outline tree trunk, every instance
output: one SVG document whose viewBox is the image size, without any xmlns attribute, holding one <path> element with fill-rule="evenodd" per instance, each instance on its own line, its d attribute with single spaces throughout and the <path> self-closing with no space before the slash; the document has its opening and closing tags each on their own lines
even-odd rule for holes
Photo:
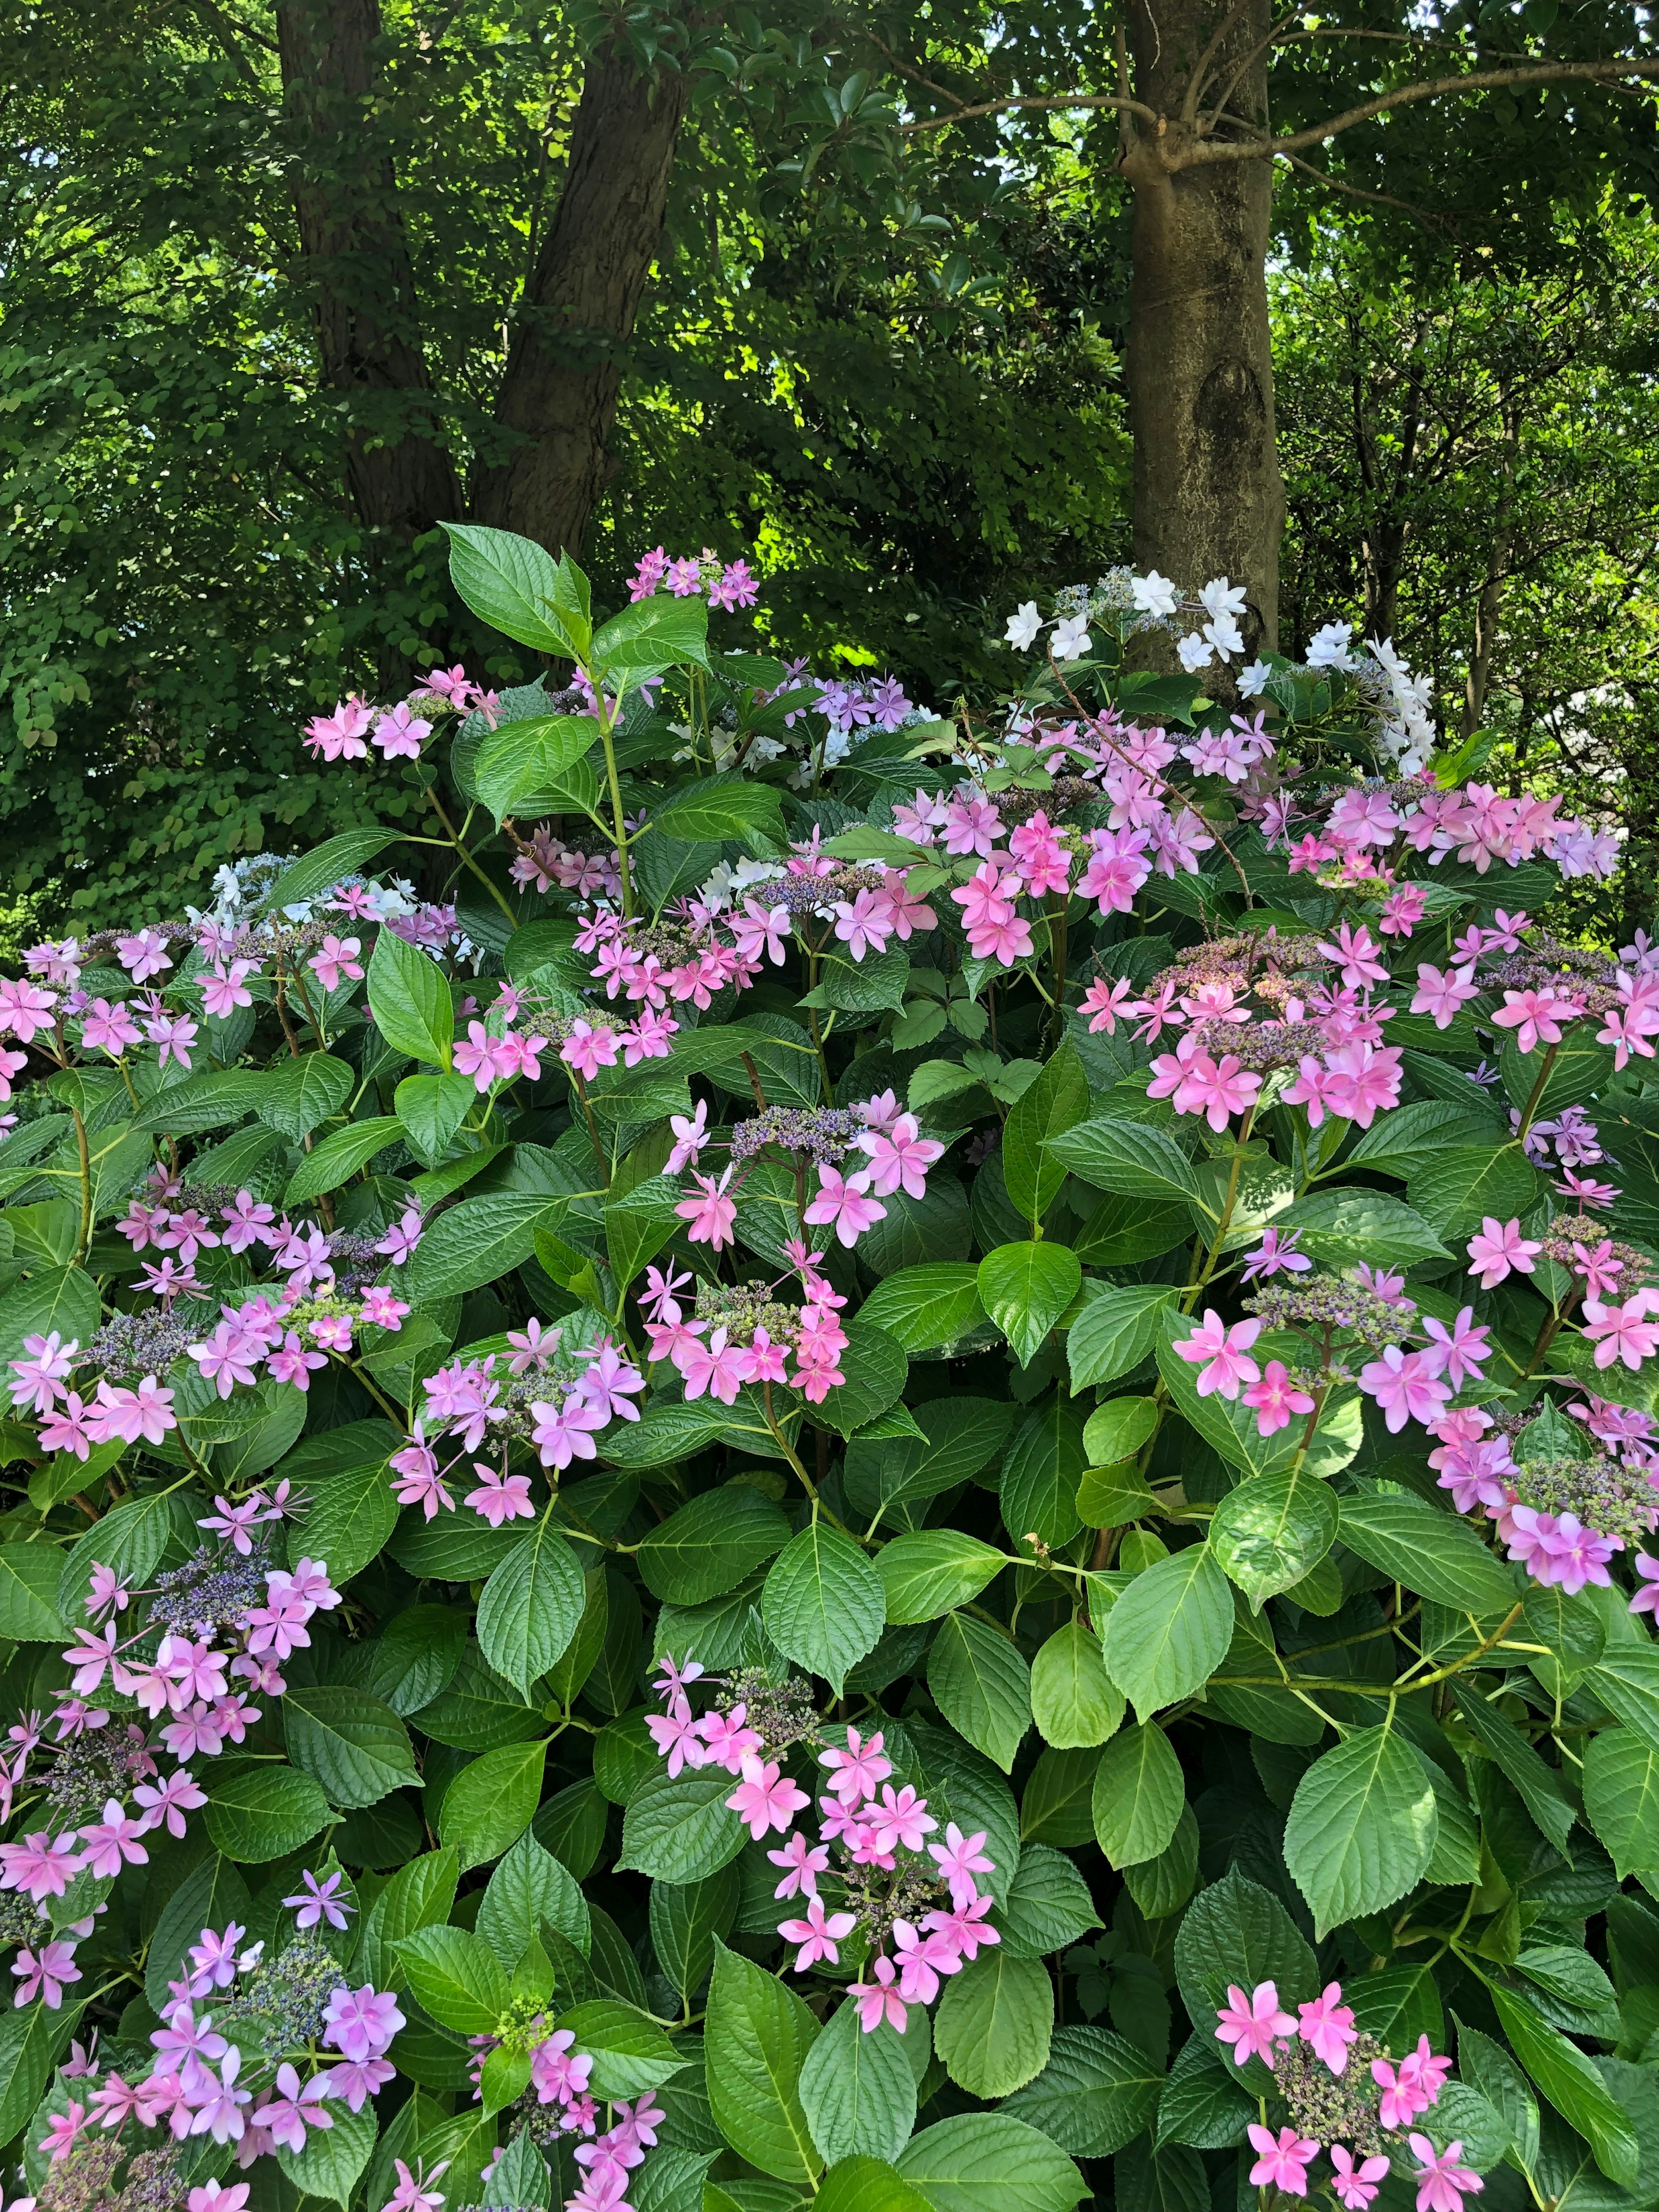
<svg viewBox="0 0 1659 2212">
<path fill-rule="evenodd" d="M 1181 112 L 1190 76 L 1220 18 L 1206 0 L 1130 0 L 1134 94 L 1164 118 L 1158 126 L 1137 119 L 1127 134 L 1121 168 L 1134 191 L 1129 331 L 1125 361 L 1133 443 L 1133 556 L 1138 569 L 1158 569 L 1189 591 L 1222 574 L 1247 589 L 1246 638 L 1249 649 L 1277 645 L 1279 545 L 1285 501 L 1277 454 L 1265 264 L 1270 225 L 1271 163 L 1258 160 L 1182 167 L 1194 131 Z M 1242 0 L 1206 72 L 1206 100 L 1212 102 L 1237 70 L 1228 107 L 1258 126 L 1267 121 L 1266 58 L 1245 58 L 1271 34 L 1270 0 Z"/>
<path fill-rule="evenodd" d="M 1513 544 L 1514 500 L 1518 449 L 1519 410 L 1507 380 L 1500 390 L 1502 437 L 1499 464 L 1499 491 L 1486 577 L 1475 608 L 1474 640 L 1467 672 L 1462 734 L 1468 738 L 1480 726 L 1484 712 L 1500 616 L 1503 589 L 1509 571 Z"/>
<path fill-rule="evenodd" d="M 654 84 L 642 76 L 625 45 L 603 49 L 589 65 L 572 131 L 566 179 L 557 210 L 526 288 L 496 405 L 496 422 L 518 441 L 505 460 L 478 471 L 471 504 L 477 520 L 532 537 L 554 552 L 579 550 L 589 519 L 610 476 L 607 447 L 637 313 L 661 237 L 669 178 L 686 100 L 685 79 L 666 70 Z"/>
<path fill-rule="evenodd" d="M 449 459 L 436 441 L 433 398 L 423 356 L 409 244 L 398 204 L 392 159 L 368 141 L 381 27 L 377 0 L 297 0 L 276 12 L 285 105 L 300 143 L 293 195 L 301 250 L 300 273 L 313 289 L 314 324 L 324 377 L 350 402 L 345 473 L 352 504 L 363 524 L 406 540 L 460 513 L 459 489 Z"/>
</svg>

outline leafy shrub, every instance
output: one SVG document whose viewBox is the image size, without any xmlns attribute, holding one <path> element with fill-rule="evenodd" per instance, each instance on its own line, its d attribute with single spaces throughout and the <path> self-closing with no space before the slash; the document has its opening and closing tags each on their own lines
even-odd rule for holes
<svg viewBox="0 0 1659 2212">
<path fill-rule="evenodd" d="M 1009 622 L 1036 673 L 996 719 L 930 720 L 888 681 L 838 684 L 708 643 L 708 614 L 746 603 L 746 568 L 647 556 L 629 606 L 596 629 L 580 571 L 493 532 L 454 532 L 455 580 L 477 613 L 574 677 L 489 698 L 455 669 L 387 709 L 349 699 L 306 733 L 319 757 L 402 775 L 429 826 L 415 839 L 367 822 L 311 853 L 222 871 L 210 910 L 36 949 L 0 993 L 12 1111 L 0 1158 L 0 1353 L 13 1380 L 0 1591 L 9 1727 L 0 1881 L 18 1998 L 0 2033 L 0 2127 L 44 2212 L 331 2203 L 776 2212 L 791 2204 L 1062 2212 L 1097 2186 L 1129 2208 L 1303 2197 L 1423 2207 L 1657 2202 L 1659 1661 L 1650 1631 L 1659 1212 L 1659 959 L 1558 945 L 1527 914 L 1615 856 L 1595 828 L 1431 769 L 1422 692 L 1391 651 L 1322 631 L 1307 666 L 1260 661 L 1238 679 L 1258 708 L 1203 728 L 1202 672 L 1239 657 L 1236 590 L 1117 575 Z M 1135 672 L 1124 648 L 1161 627 L 1185 673 Z"/>
</svg>

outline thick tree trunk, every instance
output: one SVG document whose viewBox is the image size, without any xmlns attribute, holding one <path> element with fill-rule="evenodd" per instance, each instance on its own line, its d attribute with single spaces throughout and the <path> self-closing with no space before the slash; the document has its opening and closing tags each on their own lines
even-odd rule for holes
<svg viewBox="0 0 1659 2212">
<path fill-rule="evenodd" d="M 312 288 L 318 345 L 325 381 L 351 403 L 345 470 L 352 503 L 363 524 L 407 539 L 460 514 L 459 489 L 451 462 L 435 439 L 431 389 L 422 352 L 410 255 L 397 198 L 392 160 L 368 142 L 381 26 L 376 0 L 296 0 L 276 11 L 285 106 L 296 134 L 297 171 L 293 191 L 301 252 L 300 275 Z"/>
<path fill-rule="evenodd" d="M 566 179 L 556 211 L 526 289 L 497 402 L 496 421 L 519 441 L 502 461 L 478 471 L 471 507 L 477 520 L 534 538 L 553 552 L 579 550 L 591 514 L 609 477 L 607 447 L 635 323 L 661 236 L 670 173 L 686 100 L 685 78 L 666 70 L 654 84 L 644 76 L 627 49 L 603 49 L 588 67 L 571 136 Z"/>
<path fill-rule="evenodd" d="M 1279 556 L 1285 501 L 1277 455 L 1265 264 L 1270 224 L 1271 164 L 1257 160 L 1182 167 L 1194 135 L 1182 112 L 1190 74 L 1222 19 L 1226 0 L 1130 0 L 1134 94 L 1164 118 L 1160 127 L 1138 119 L 1130 126 L 1121 167 L 1134 191 L 1129 331 L 1126 365 L 1133 443 L 1133 556 L 1138 569 L 1157 569 L 1189 590 L 1221 574 L 1247 590 L 1246 642 L 1277 645 Z M 1203 102 L 1208 107 L 1237 71 L 1227 108 L 1258 126 L 1267 120 L 1266 58 L 1246 58 L 1271 33 L 1270 0 L 1243 0 L 1207 69 Z"/>
</svg>

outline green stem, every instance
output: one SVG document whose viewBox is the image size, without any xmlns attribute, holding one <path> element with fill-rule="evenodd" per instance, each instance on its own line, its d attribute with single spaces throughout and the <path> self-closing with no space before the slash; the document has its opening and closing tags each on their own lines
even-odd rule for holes
<svg viewBox="0 0 1659 2212">
<path fill-rule="evenodd" d="M 459 832 L 451 822 L 434 789 L 427 791 L 428 799 L 448 835 L 448 842 L 463 865 L 485 889 L 516 930 L 519 917 L 498 888 L 483 872 L 464 843 Z"/>
<path fill-rule="evenodd" d="M 90 1244 L 94 1216 L 90 1154 L 84 1121 L 78 1109 L 71 1106 L 78 1150 L 78 1171 L 81 1206 L 81 1216 L 76 1257 L 77 1266 L 85 1261 Z"/>
<path fill-rule="evenodd" d="M 607 709 L 605 691 L 598 671 L 588 671 L 594 690 L 611 805 L 624 920 L 632 917 L 631 876 L 628 852 L 628 837 L 625 823 L 613 735 L 613 720 Z"/>
</svg>

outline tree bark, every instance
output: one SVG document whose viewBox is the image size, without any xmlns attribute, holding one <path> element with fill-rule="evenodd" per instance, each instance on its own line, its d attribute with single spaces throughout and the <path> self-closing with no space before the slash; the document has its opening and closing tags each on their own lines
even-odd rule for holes
<svg viewBox="0 0 1659 2212">
<path fill-rule="evenodd" d="M 662 234 L 669 179 L 688 93 L 684 76 L 665 70 L 654 83 L 643 76 L 624 45 L 603 49 L 589 64 L 572 131 L 564 190 L 527 285 L 497 400 L 495 420 L 515 442 L 504 460 L 477 471 L 471 507 L 477 520 L 536 538 L 551 551 L 577 553 L 595 504 L 609 479 L 608 443 L 637 313 Z"/>
<path fill-rule="evenodd" d="M 276 11 L 285 106 L 299 142 L 293 196 L 301 245 L 301 274 L 313 290 L 314 325 L 324 377 L 350 402 L 345 471 L 351 502 L 364 525 L 406 540 L 460 513 L 460 491 L 451 461 L 437 441 L 432 391 L 423 355 L 410 253 L 398 202 L 393 162 L 368 137 L 381 27 L 377 0 L 296 0 Z"/>
<path fill-rule="evenodd" d="M 1191 75 L 1220 21 L 1224 0 L 1129 0 L 1134 96 L 1158 112 L 1158 125 L 1137 120 L 1127 131 L 1121 167 L 1134 193 L 1129 328 L 1126 367 L 1133 445 L 1133 555 L 1138 569 L 1155 568 L 1189 591 L 1222 574 L 1247 590 L 1246 641 L 1251 650 L 1278 644 L 1279 552 L 1285 500 L 1277 454 L 1265 262 L 1269 234 L 1273 165 L 1263 159 L 1182 167 L 1197 132 L 1182 111 Z M 1209 63 L 1206 88 L 1212 99 L 1237 71 L 1228 111 L 1264 128 L 1267 111 L 1266 54 L 1247 58 L 1270 35 L 1270 0 L 1242 0 Z"/>
<path fill-rule="evenodd" d="M 1519 412 L 1511 385 L 1506 378 L 1500 392 L 1502 434 L 1499 459 L 1499 490 L 1486 572 L 1475 609 L 1474 640 L 1467 672 L 1462 733 L 1467 739 L 1480 726 L 1485 707 L 1500 616 L 1503 588 L 1509 572 L 1513 544 L 1514 499 L 1518 455 Z"/>
</svg>

